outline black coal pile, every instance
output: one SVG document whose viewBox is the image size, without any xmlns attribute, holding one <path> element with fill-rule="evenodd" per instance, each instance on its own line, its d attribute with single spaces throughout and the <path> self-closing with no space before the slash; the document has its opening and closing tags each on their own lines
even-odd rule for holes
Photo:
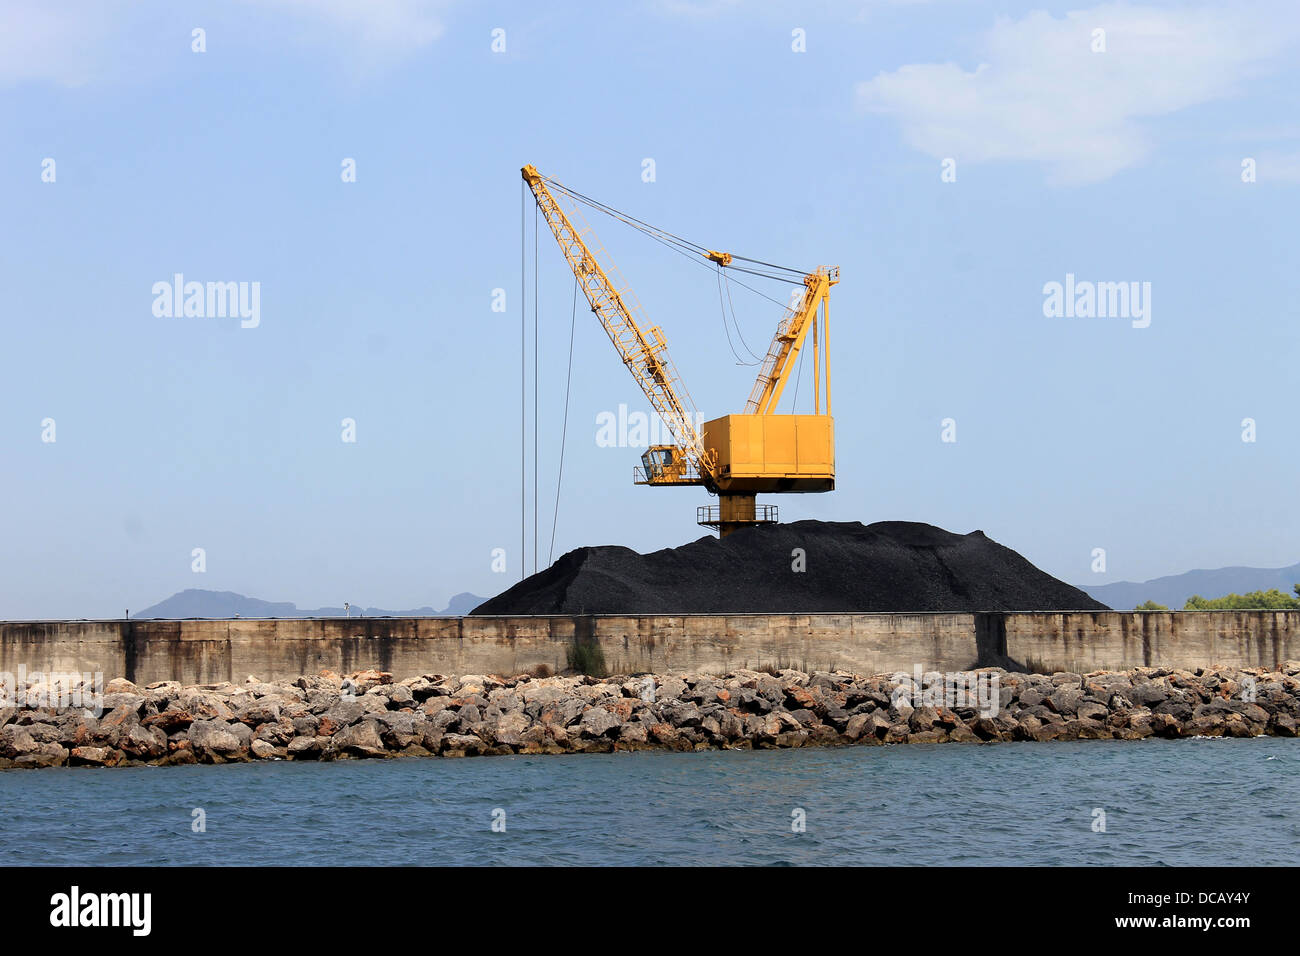
<svg viewBox="0 0 1300 956">
<path fill-rule="evenodd" d="M 475 615 L 612 613 L 617 614 L 840 612 L 1108 610 L 1085 593 L 1041 571 L 1016 552 L 975 531 L 964 536 L 916 522 L 838 523 L 807 520 L 738 531 L 722 539 L 707 536 L 681 547 L 642 554 L 620 546 L 585 547 L 567 553 L 553 565 L 473 609 Z"/>
</svg>

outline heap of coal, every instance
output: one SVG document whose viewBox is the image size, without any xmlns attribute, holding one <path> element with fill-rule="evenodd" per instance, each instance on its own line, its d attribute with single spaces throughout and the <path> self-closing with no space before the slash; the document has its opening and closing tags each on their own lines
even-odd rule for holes
<svg viewBox="0 0 1300 956">
<path fill-rule="evenodd" d="M 1109 609 L 1081 591 L 1041 571 L 1016 552 L 989 539 L 979 530 L 962 536 L 924 523 L 894 521 L 869 524 L 805 521 L 744 529 L 721 539 L 707 536 L 681 547 L 642 554 L 620 546 L 585 547 L 567 553 L 552 565 L 475 608 L 474 615 L 875 612 L 942 611 L 1052 611 Z"/>
</svg>

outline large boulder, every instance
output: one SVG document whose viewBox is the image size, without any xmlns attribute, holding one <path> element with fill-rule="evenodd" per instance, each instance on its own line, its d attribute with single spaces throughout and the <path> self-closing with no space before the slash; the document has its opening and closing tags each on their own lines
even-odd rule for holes
<svg viewBox="0 0 1300 956">
<path fill-rule="evenodd" d="M 198 756 L 213 761 L 218 761 L 238 758 L 244 750 L 244 746 L 236 735 L 232 725 L 220 720 L 196 720 L 191 725 L 188 732 L 188 739 Z M 236 726 L 247 728 L 241 724 Z"/>
<path fill-rule="evenodd" d="M 597 706 L 589 709 L 583 714 L 578 726 L 581 734 L 586 737 L 596 738 L 605 736 L 616 730 L 621 726 L 621 722 L 607 709 Z"/>
<path fill-rule="evenodd" d="M 367 719 L 357 724 L 344 728 L 332 736 L 331 747 L 335 752 L 360 757 L 379 757 L 387 755 L 379 730 L 379 724 L 374 720 Z"/>
</svg>

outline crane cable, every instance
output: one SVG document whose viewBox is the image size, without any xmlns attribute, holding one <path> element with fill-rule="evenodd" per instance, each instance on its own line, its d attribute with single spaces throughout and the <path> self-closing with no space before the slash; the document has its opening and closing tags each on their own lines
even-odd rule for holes
<svg viewBox="0 0 1300 956">
<path fill-rule="evenodd" d="M 556 491 L 551 540 L 548 555 L 548 566 L 552 564 L 564 463 L 564 457 L 567 435 L 567 422 L 569 410 L 571 378 L 574 350 L 574 332 L 576 325 L 576 305 L 578 290 L 578 281 L 575 275 L 569 346 L 568 371 L 566 378 L 565 404 Z"/>
<path fill-rule="evenodd" d="M 694 251 L 702 257 L 709 251 L 706 247 L 648 223 L 547 178 L 546 181 L 557 190 L 575 200 L 586 204 L 643 232 L 660 237 L 666 241 Z M 800 279 L 809 271 L 779 265 L 743 256 L 732 254 L 732 259 L 763 267 Z M 738 269 L 757 276 L 787 281 L 786 276 L 772 275 L 749 269 Z"/>
<path fill-rule="evenodd" d="M 795 381 L 795 387 L 791 402 L 791 414 L 795 414 L 796 410 L 799 387 L 802 376 L 802 370 L 807 350 L 801 349 L 797 366 Z"/>
<path fill-rule="evenodd" d="M 705 258 L 709 250 L 704 246 L 676 235 L 664 229 L 652 225 L 551 180 L 547 180 L 558 191 L 576 202 L 585 204 L 618 220 L 629 226 L 681 251 L 695 261 Z M 732 259 L 763 266 L 779 273 L 775 274 L 729 265 L 732 270 L 778 281 L 802 280 L 807 271 L 794 268 L 781 266 L 738 255 L 732 254 Z"/>
<path fill-rule="evenodd" d="M 750 364 L 760 364 L 762 360 L 748 345 L 744 339 L 736 316 L 732 299 L 730 286 L 731 282 L 729 277 L 724 274 L 720 267 L 719 271 L 723 278 L 726 287 L 727 301 L 731 316 L 732 322 L 741 341 L 742 345 L 745 349 L 755 361 Z"/>
<path fill-rule="evenodd" d="M 519 580 L 523 580 L 528 568 L 524 562 L 529 553 L 524 538 L 528 531 L 528 393 L 525 388 L 528 383 L 528 199 L 524 198 L 525 183 L 519 182 Z"/>
<path fill-rule="evenodd" d="M 534 328 L 533 411 L 534 438 L 533 445 L 534 454 L 533 459 L 533 562 L 534 574 L 538 569 L 538 466 L 539 432 L 538 428 L 539 408 L 539 314 L 539 273 L 538 264 L 540 207 L 534 204 L 534 266 L 533 270 L 534 280 L 533 304 L 534 308 Z"/>
<path fill-rule="evenodd" d="M 572 200 L 600 211 L 649 236 L 701 266 L 708 267 L 705 257 L 709 250 L 705 247 L 642 221 L 548 178 L 542 177 L 552 188 Z M 773 264 L 733 254 L 732 259 L 777 270 L 778 274 L 735 266 L 727 266 L 730 270 L 786 283 L 801 282 L 808 271 Z M 780 306 L 786 305 L 745 283 L 735 280 L 742 287 Z"/>
<path fill-rule="evenodd" d="M 726 306 L 723 301 L 722 268 L 719 263 L 717 267 L 718 281 L 718 292 L 723 325 L 729 348 L 736 360 L 736 365 L 747 366 L 759 365 L 758 356 L 752 356 L 757 360 L 753 362 L 746 362 L 736 350 L 731 339 Z M 749 350 L 740 333 L 739 325 L 736 323 L 736 330 L 745 348 Z M 731 319 L 734 323 L 734 311 Z"/>
</svg>

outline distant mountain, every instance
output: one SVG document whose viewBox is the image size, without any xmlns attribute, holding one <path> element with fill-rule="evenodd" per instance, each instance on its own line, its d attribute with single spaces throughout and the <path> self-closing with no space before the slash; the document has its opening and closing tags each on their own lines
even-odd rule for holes
<svg viewBox="0 0 1300 956">
<path fill-rule="evenodd" d="M 1079 587 L 1095 599 L 1118 610 L 1130 610 L 1149 600 L 1176 610 L 1183 608 L 1188 598 L 1197 595 L 1208 598 L 1219 597 L 1232 593 L 1243 594 L 1251 591 L 1277 589 L 1290 596 L 1296 583 L 1300 583 L 1300 563 L 1285 568 L 1267 569 L 1244 567 L 1230 567 L 1213 570 L 1195 570 L 1176 575 L 1162 577 L 1141 583 L 1123 582 Z"/>
<path fill-rule="evenodd" d="M 270 602 L 227 591 L 222 592 L 198 589 L 187 589 L 132 615 L 136 619 L 237 618 L 344 617 L 345 612 L 343 607 L 327 607 L 315 609 L 299 609 L 291 602 Z M 428 606 L 410 610 L 392 610 L 352 606 L 347 613 L 353 617 L 400 617 L 457 616 L 465 614 L 486 599 L 464 591 L 452 597 L 447 608 L 440 611 Z"/>
</svg>

